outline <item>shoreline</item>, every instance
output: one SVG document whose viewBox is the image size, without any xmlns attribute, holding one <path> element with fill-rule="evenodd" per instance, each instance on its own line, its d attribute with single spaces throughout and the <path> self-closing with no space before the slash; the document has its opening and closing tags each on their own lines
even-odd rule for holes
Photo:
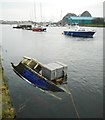
<svg viewBox="0 0 105 120">
<path fill-rule="evenodd" d="M 104 29 L 105 25 L 105 24 L 92 24 L 88 25 L 81 25 L 79 26 L 91 27 L 103 27 Z"/>
<path fill-rule="evenodd" d="M 6 22 L 4 23 L 0 23 L 2 25 L 16 25 L 17 23 L 17 25 L 21 24 L 26 25 L 32 25 L 34 23 L 30 22 L 18 22 L 14 23 L 10 22 Z M 79 26 L 92 27 L 103 27 L 104 29 L 105 25 L 105 24 L 79 24 Z M 56 28 L 57 27 L 67 27 L 64 25 L 59 26 L 56 22 Z M 55 23 L 51 23 L 54 25 Z M 37 24 L 39 24 L 38 22 Z M 47 25 L 46 27 L 48 27 Z M 55 27 L 55 26 L 54 26 L 54 27 Z"/>
<path fill-rule="evenodd" d="M 2 113 L 1 112 L 2 116 L 2 119 L 10 118 L 14 119 L 16 116 L 15 110 L 13 106 L 11 101 L 9 89 L 7 83 L 5 76 L 4 71 L 0 62 L 0 76 L 2 79 L 1 78 L 2 82 L 0 83 L 2 83 L 0 87 L 0 88 L 2 92 L 1 99 Z"/>
</svg>

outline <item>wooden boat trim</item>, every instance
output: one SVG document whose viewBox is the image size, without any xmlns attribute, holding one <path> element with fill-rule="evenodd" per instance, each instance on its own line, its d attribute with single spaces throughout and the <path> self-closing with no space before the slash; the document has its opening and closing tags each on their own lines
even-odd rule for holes
<svg viewBox="0 0 105 120">
<path fill-rule="evenodd" d="M 22 64 L 28 69 L 32 72 L 36 74 L 40 77 L 52 84 L 55 85 L 55 86 L 60 88 L 60 87 L 55 84 L 54 83 L 43 76 L 32 69 L 28 66 L 23 64 L 24 63 L 20 63 Z M 57 80 L 59 80 L 58 78 Z M 62 77 L 62 79 L 63 79 L 63 78 Z M 61 89 L 62 89 L 63 88 L 61 88 Z"/>
</svg>

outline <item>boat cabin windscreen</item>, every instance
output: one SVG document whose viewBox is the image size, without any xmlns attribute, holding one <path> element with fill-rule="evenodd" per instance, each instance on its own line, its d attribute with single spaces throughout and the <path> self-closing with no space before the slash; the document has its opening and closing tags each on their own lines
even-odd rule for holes
<svg viewBox="0 0 105 120">
<path fill-rule="evenodd" d="M 28 59 L 24 59 L 20 62 L 23 63 L 25 65 L 27 65 L 28 64 L 30 60 Z"/>
<path fill-rule="evenodd" d="M 39 63 L 32 59 L 25 59 L 21 62 L 26 65 L 32 69 L 39 73 L 42 69 L 41 65 L 39 64 L 37 64 Z"/>
</svg>

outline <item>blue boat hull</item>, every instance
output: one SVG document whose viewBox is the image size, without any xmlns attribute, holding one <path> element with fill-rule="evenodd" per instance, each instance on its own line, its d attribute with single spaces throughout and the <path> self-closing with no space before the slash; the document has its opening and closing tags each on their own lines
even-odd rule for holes
<svg viewBox="0 0 105 120">
<path fill-rule="evenodd" d="M 64 31 L 64 35 L 69 35 L 75 37 L 81 37 L 92 38 L 95 32 L 89 32 L 83 31 L 85 32 L 81 31 L 83 32 L 71 31 Z"/>
<path fill-rule="evenodd" d="M 29 69 L 24 65 L 21 63 L 18 64 L 20 65 L 14 66 L 12 62 L 12 66 L 17 74 L 22 77 L 26 79 L 30 82 L 34 84 L 36 86 L 44 90 L 56 92 L 63 92 L 65 91 L 53 83 L 51 81 L 47 80 L 36 73 Z"/>
</svg>

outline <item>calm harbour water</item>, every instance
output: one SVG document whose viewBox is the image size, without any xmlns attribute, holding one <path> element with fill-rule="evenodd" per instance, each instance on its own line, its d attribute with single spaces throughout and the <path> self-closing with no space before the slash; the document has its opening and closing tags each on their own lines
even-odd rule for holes
<svg viewBox="0 0 105 120">
<path fill-rule="evenodd" d="M 76 108 L 81 118 L 99 118 L 103 117 L 103 28 L 93 28 L 97 31 L 93 38 L 83 38 L 69 37 L 62 34 L 66 27 L 48 27 L 46 32 L 36 32 L 25 30 L 18 29 L 14 29 L 9 25 L 3 25 L 2 28 L 2 45 L 0 46 L 2 49 L 2 62 L 9 87 L 12 102 L 16 110 L 16 114 L 17 118 L 77 118 L 77 115 L 73 105 L 71 97 L 66 93 L 53 93 L 62 98 L 62 101 L 41 91 L 30 84 L 23 80 L 14 73 L 11 66 L 11 62 L 18 64 L 24 55 L 38 60 L 44 64 L 52 62 L 59 61 L 67 65 L 68 65 L 68 82 L 67 86 L 72 94 Z"/>
</svg>

